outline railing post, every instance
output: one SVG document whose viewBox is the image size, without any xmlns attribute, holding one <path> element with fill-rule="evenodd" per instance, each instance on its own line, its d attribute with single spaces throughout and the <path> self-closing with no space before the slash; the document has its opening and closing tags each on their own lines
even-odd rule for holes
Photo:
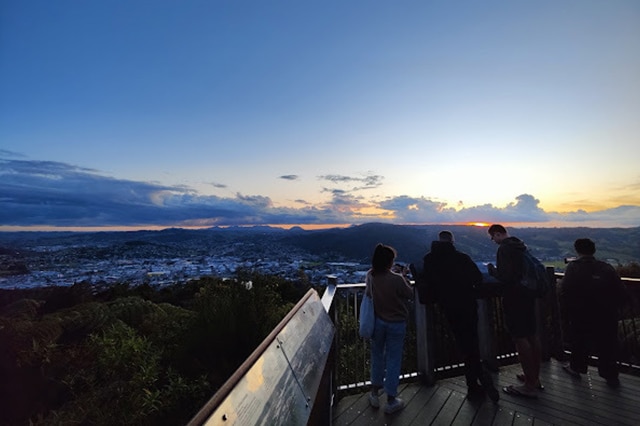
<svg viewBox="0 0 640 426">
<path fill-rule="evenodd" d="M 491 371 L 498 371 L 499 368 L 496 356 L 495 346 L 493 340 L 493 322 L 490 313 L 493 312 L 492 305 L 492 299 L 486 298 L 477 299 L 478 326 L 478 333 L 480 357 Z"/>
<path fill-rule="evenodd" d="M 337 277 L 333 275 L 328 275 L 326 289 L 322 299 L 323 306 L 332 320 L 335 328 L 334 336 L 327 362 L 327 366 L 329 370 L 324 372 L 321 386 L 321 390 L 326 398 L 326 400 L 321 400 L 321 404 L 314 404 L 314 408 L 319 407 L 313 411 L 308 425 L 324 425 L 331 426 L 333 423 L 333 407 L 337 390 L 337 374 L 338 338 L 339 328 L 337 311 L 333 299 L 336 293 Z M 325 297 L 331 300 L 325 300 Z"/>
<path fill-rule="evenodd" d="M 427 309 L 426 305 L 422 304 L 416 296 L 415 301 L 416 340 L 417 352 L 417 364 L 421 379 L 426 385 L 431 385 L 435 384 L 434 369 L 435 362 L 434 357 L 434 333 L 433 314 L 431 309 Z"/>
<path fill-rule="evenodd" d="M 562 359 L 563 354 L 562 345 L 562 335 L 561 318 L 559 314 L 559 306 L 556 288 L 555 272 L 553 267 L 546 267 L 548 278 L 551 280 L 552 284 L 548 292 L 543 299 L 537 299 L 536 302 L 538 327 L 541 347 L 541 354 L 542 360 L 547 361 L 553 356 L 557 359 Z"/>
<path fill-rule="evenodd" d="M 560 302 L 558 299 L 558 284 L 556 277 L 555 269 L 551 267 L 547 267 L 547 273 L 552 284 L 549 293 L 546 298 L 546 302 L 548 307 L 547 314 L 549 317 L 548 333 L 549 343 L 549 356 L 561 361 L 565 358 L 564 352 L 563 319 L 560 310 Z"/>
<path fill-rule="evenodd" d="M 340 337 L 341 331 L 341 327 L 340 327 L 338 311 L 332 301 L 331 307 L 328 313 L 333 322 L 335 329 L 334 337 L 332 347 L 332 353 L 330 354 L 332 363 L 331 382 L 330 390 L 331 394 L 331 406 L 333 406 L 337 392 L 337 387 L 339 383 L 339 374 L 337 366 L 338 365 Z M 332 288 L 336 289 L 337 283 L 337 277 L 333 275 L 327 275 L 327 288 Z"/>
</svg>

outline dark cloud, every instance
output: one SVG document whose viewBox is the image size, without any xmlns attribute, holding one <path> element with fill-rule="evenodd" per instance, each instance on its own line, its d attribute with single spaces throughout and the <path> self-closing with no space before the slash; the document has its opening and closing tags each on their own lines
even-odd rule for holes
<svg viewBox="0 0 640 426">
<path fill-rule="evenodd" d="M 283 175 L 278 177 L 281 179 L 288 180 L 295 180 L 299 179 L 299 176 L 297 175 Z"/>
<path fill-rule="evenodd" d="M 366 187 L 376 187 L 381 185 L 384 178 L 383 176 L 377 175 L 369 175 L 362 179 L 362 180 L 365 184 Z"/>
<path fill-rule="evenodd" d="M 186 186 L 168 186 L 155 183 L 116 179 L 102 175 L 95 170 L 57 162 L 27 161 L 0 159 L 0 224 L 11 226 L 31 226 L 36 225 L 59 226 L 165 226 L 267 224 L 289 223 L 310 224 L 343 223 L 342 213 L 334 214 L 328 209 L 319 209 L 306 206 L 300 209 L 275 208 L 270 198 L 265 196 L 237 194 L 233 197 L 202 196 Z"/>
<path fill-rule="evenodd" d="M 328 188 L 325 187 L 321 189 L 321 192 L 327 192 L 332 194 L 335 196 L 339 196 L 343 194 L 347 194 L 349 192 L 347 191 L 342 189 Z"/>
<path fill-rule="evenodd" d="M 0 158 L 25 158 L 26 156 L 20 153 L 3 149 L 0 149 Z"/>
<path fill-rule="evenodd" d="M 587 212 L 583 210 L 579 210 L 574 212 L 562 213 L 550 213 L 549 216 L 554 220 L 566 223 L 573 223 L 577 226 L 583 224 L 587 224 L 584 226 L 598 226 L 596 224 L 601 223 L 605 226 L 610 226 L 633 227 L 640 226 L 640 206 L 627 205 L 593 212 Z"/>
<path fill-rule="evenodd" d="M 331 182 L 335 184 L 356 184 L 356 185 L 344 190 L 347 191 L 357 191 L 376 188 L 382 185 L 383 176 L 372 174 L 368 174 L 363 177 L 357 177 L 331 174 L 329 175 L 324 175 L 318 176 L 318 180 L 323 180 Z"/>
<path fill-rule="evenodd" d="M 213 182 L 210 183 L 213 187 L 222 189 L 226 189 L 228 186 L 224 184 Z"/>
<path fill-rule="evenodd" d="M 351 182 L 357 179 L 352 177 L 341 175 L 322 175 L 317 178 L 321 180 L 326 180 L 335 183 Z"/>
<path fill-rule="evenodd" d="M 5 158 L 0 160 L 0 224 L 7 226 L 26 226 L 41 225 L 65 227 L 100 226 L 193 226 L 268 224 L 323 224 L 362 223 L 371 220 L 407 223 L 515 222 L 537 224 L 558 223 L 591 226 L 640 226 L 640 206 L 628 205 L 589 213 L 583 210 L 566 213 L 546 212 L 539 207 L 540 201 L 530 194 L 521 194 L 505 207 L 497 207 L 490 204 L 468 207 L 459 204 L 457 209 L 444 203 L 424 197 L 397 196 L 374 202 L 354 193 L 353 188 L 323 188 L 322 191 L 332 194 L 330 200 L 321 205 L 295 200 L 303 206 L 299 208 L 276 207 L 268 196 L 237 194 L 230 197 L 204 196 L 185 186 L 170 186 L 157 183 L 117 179 L 103 175 L 95 170 L 57 162 L 45 161 L 29 161 Z M 336 175 L 325 175 L 322 179 L 336 183 L 364 183 L 362 187 L 379 185 L 383 177 L 375 175 L 359 178 Z M 213 184 L 221 189 L 226 185 Z"/>
</svg>

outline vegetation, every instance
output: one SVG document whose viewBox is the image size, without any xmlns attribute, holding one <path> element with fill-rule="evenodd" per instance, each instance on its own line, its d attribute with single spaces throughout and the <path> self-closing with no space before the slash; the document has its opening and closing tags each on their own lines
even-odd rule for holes
<svg viewBox="0 0 640 426">
<path fill-rule="evenodd" d="M 184 424 L 194 415 L 279 322 L 307 290 L 308 284 L 288 282 L 278 277 L 239 272 L 235 279 L 225 280 L 211 277 L 159 289 L 148 286 L 130 287 L 123 283 L 98 292 L 87 284 L 77 284 L 69 288 L 53 287 L 30 290 L 5 290 L 0 293 L 0 397 L 5 408 L 0 414 L 0 424 L 64 425 L 69 424 L 116 424 L 129 425 L 162 424 Z"/>
<path fill-rule="evenodd" d="M 631 262 L 624 265 L 617 265 L 616 269 L 618 273 L 621 277 L 634 278 L 640 278 L 640 263 L 636 262 Z"/>
</svg>

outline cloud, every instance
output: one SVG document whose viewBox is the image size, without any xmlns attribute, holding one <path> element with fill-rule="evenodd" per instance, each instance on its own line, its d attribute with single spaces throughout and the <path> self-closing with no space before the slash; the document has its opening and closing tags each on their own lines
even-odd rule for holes
<svg viewBox="0 0 640 426">
<path fill-rule="evenodd" d="M 431 200 L 424 197 L 415 198 L 406 196 L 400 196 L 388 199 L 379 203 L 379 207 L 385 210 L 392 211 L 396 219 L 400 223 L 420 223 L 443 222 L 449 222 L 454 221 L 456 212 L 454 208 L 449 207 L 444 203 Z"/>
<path fill-rule="evenodd" d="M 352 191 L 356 191 L 375 188 L 381 186 L 384 177 L 382 176 L 369 173 L 362 177 L 357 177 L 332 174 L 318 176 L 318 179 L 328 181 L 337 184 L 353 183 L 362 185 L 353 186 L 347 190 Z"/>
<path fill-rule="evenodd" d="M 3 149 L 0 149 L 0 158 L 25 158 L 26 156 L 20 153 Z"/>
<path fill-rule="evenodd" d="M 200 194 L 191 188 L 181 185 L 171 186 L 158 183 L 118 179 L 103 175 L 99 171 L 58 162 L 0 158 L 0 226 L 50 226 L 57 227 L 108 226 L 197 226 L 269 224 L 353 224 L 374 221 L 384 221 L 396 223 L 457 223 L 480 222 L 527 223 L 537 226 L 610 226 L 640 226 L 640 206 L 629 205 L 593 212 L 579 210 L 564 213 L 546 212 L 540 208 L 540 201 L 531 194 L 519 194 L 513 202 L 501 207 L 488 204 L 466 207 L 461 202 L 454 206 L 425 197 L 396 196 L 377 201 L 358 193 L 358 189 L 380 185 L 383 178 L 373 173 L 361 178 L 339 175 L 324 175 L 320 179 L 337 184 L 362 184 L 349 188 L 322 188 L 322 192 L 331 194 L 330 200 L 321 204 L 312 204 L 304 200 L 295 200 L 301 207 L 277 207 L 268 196 L 237 193 L 227 197 Z M 221 188 L 227 185 L 212 184 Z"/>
<path fill-rule="evenodd" d="M 299 179 L 299 176 L 297 175 L 283 175 L 278 177 L 281 179 L 287 180 L 291 180 L 291 181 Z"/>
<path fill-rule="evenodd" d="M 565 223 L 575 224 L 575 226 L 600 226 L 608 226 L 623 227 L 635 227 L 640 226 L 640 206 L 619 206 L 614 208 L 591 212 L 587 212 L 583 210 L 578 210 L 574 212 L 562 213 L 548 213 L 553 220 Z"/>
<path fill-rule="evenodd" d="M 322 175 L 317 178 L 321 180 L 326 180 L 335 183 L 350 182 L 356 180 L 355 178 L 347 176 L 341 175 Z"/>
<path fill-rule="evenodd" d="M 581 210 L 566 213 L 546 212 L 539 207 L 540 201 L 530 194 L 522 194 L 517 196 L 515 202 L 510 203 L 503 207 L 499 207 L 489 204 L 460 208 L 456 209 L 445 203 L 434 201 L 424 197 L 415 198 L 404 196 L 393 197 L 379 203 L 379 207 L 392 212 L 395 223 L 473 223 L 477 222 L 492 223 L 527 223 L 533 226 L 599 226 L 603 227 L 620 226 L 640 226 L 640 206 L 624 206 L 593 212 L 588 212 Z"/>
<path fill-rule="evenodd" d="M 216 188 L 222 189 L 226 189 L 228 186 L 224 184 L 214 182 L 210 182 L 211 185 Z"/>
</svg>

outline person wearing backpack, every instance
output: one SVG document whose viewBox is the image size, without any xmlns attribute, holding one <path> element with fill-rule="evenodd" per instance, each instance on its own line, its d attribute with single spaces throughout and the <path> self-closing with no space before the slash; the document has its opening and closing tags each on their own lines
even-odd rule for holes
<svg viewBox="0 0 640 426">
<path fill-rule="evenodd" d="M 572 337 L 570 363 L 562 367 L 572 376 L 580 379 L 580 373 L 587 373 L 589 350 L 592 345 L 598 356 L 598 371 L 600 376 L 606 379 L 608 385 L 614 387 L 619 384 L 617 359 L 619 348 L 617 333 L 619 309 L 625 300 L 626 290 L 620 278 L 614 268 L 606 262 L 597 260 L 594 256 L 596 250 L 595 243 L 586 237 L 574 241 L 574 247 L 578 255 L 577 259 L 568 264 L 559 291 L 560 302 L 566 312 Z"/>
<path fill-rule="evenodd" d="M 539 378 L 541 359 L 541 348 L 536 323 L 536 316 L 535 305 L 536 295 L 527 288 L 521 284 L 523 277 L 524 254 L 527 248 L 523 241 L 515 237 L 510 236 L 505 227 L 499 224 L 494 224 L 489 227 L 488 232 L 492 241 L 499 245 L 496 256 L 496 265 L 488 264 L 488 272 L 502 284 L 502 296 L 505 322 L 509 333 L 515 345 L 523 372 L 517 378 L 525 383 L 518 386 L 511 385 L 503 388 L 504 392 L 512 395 L 533 398 L 537 398 L 538 390 L 542 388 Z"/>
</svg>

